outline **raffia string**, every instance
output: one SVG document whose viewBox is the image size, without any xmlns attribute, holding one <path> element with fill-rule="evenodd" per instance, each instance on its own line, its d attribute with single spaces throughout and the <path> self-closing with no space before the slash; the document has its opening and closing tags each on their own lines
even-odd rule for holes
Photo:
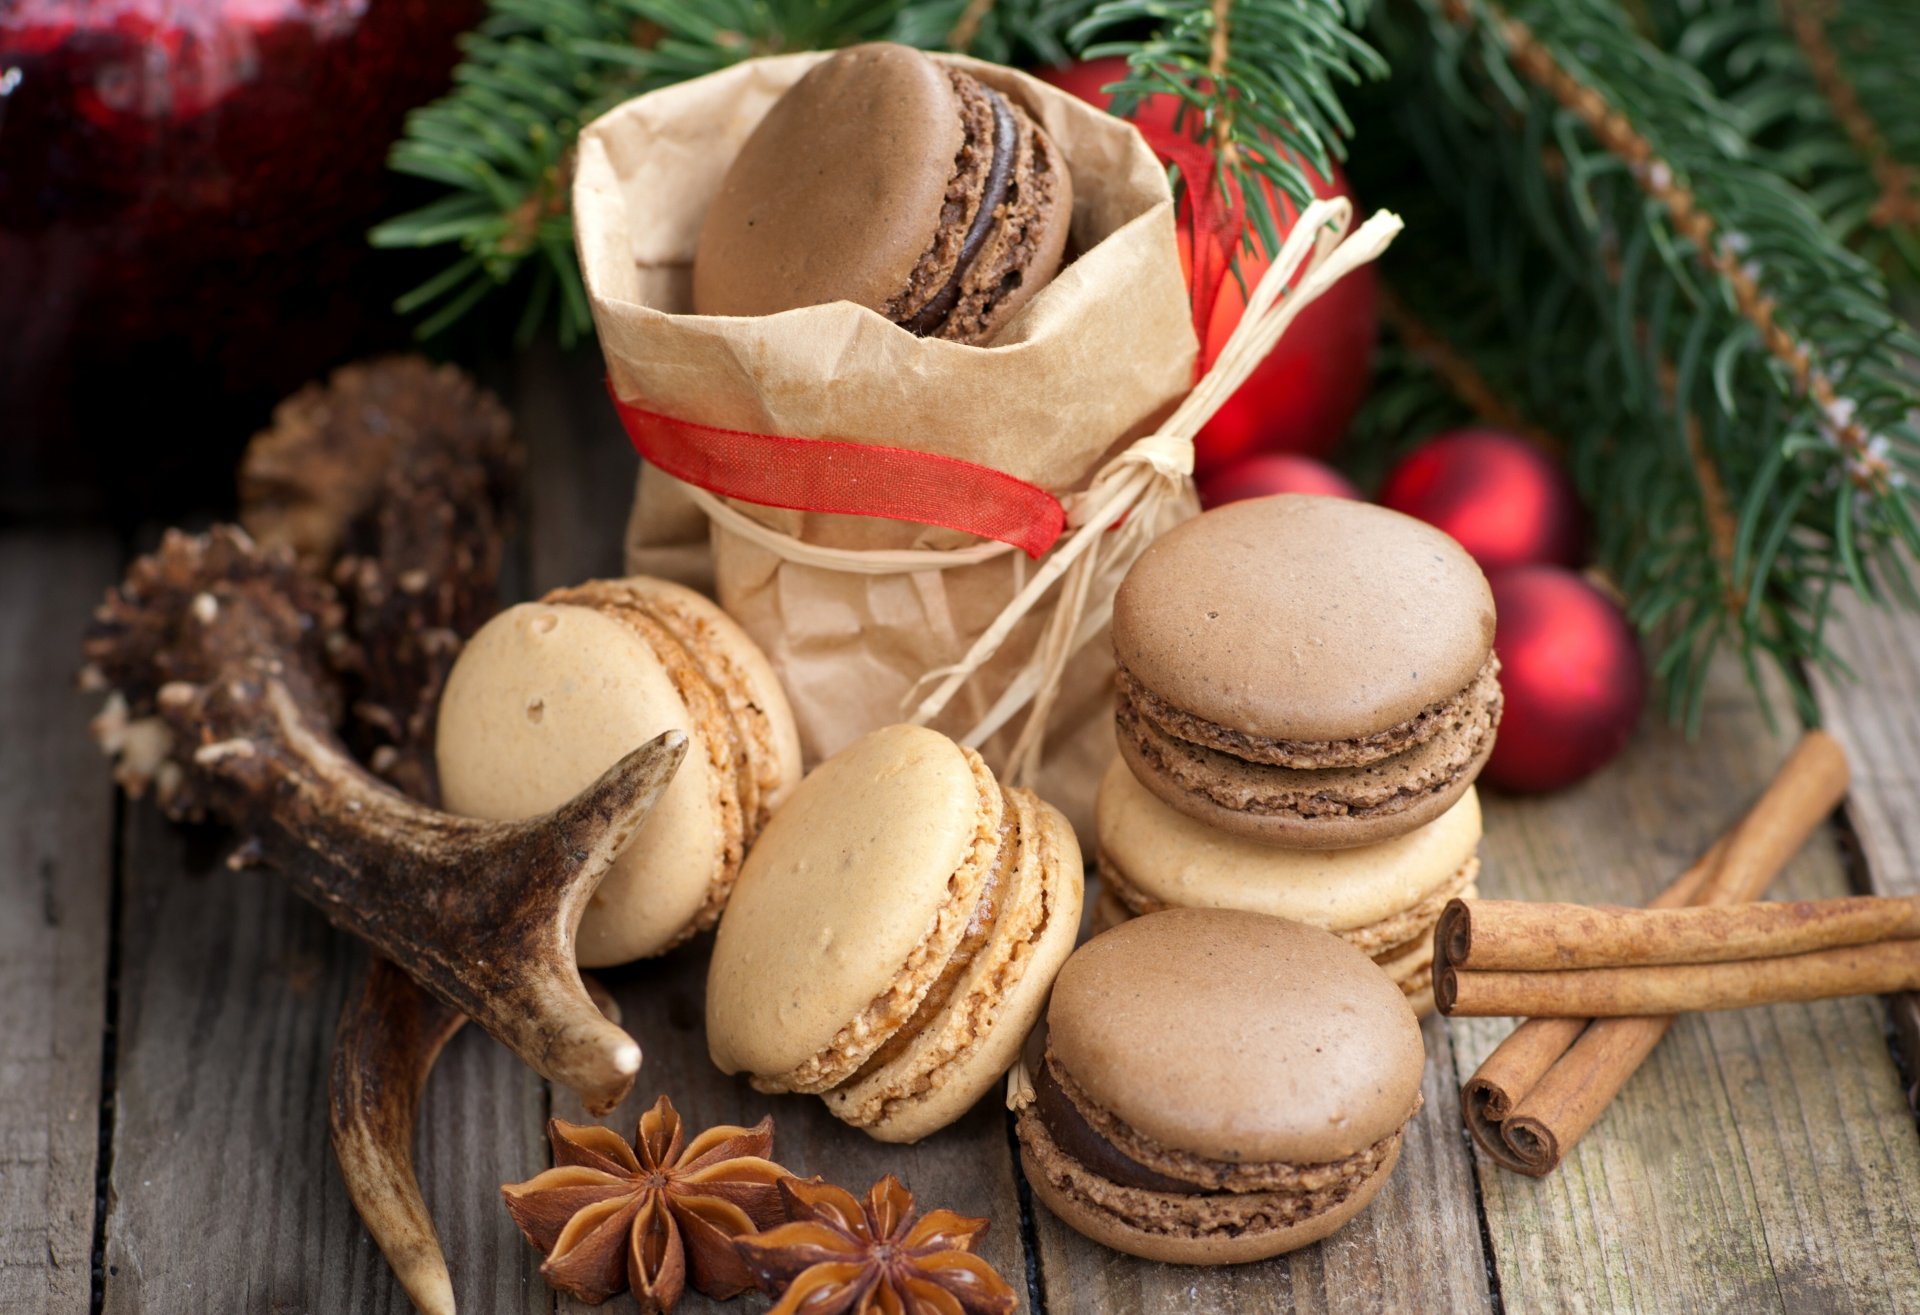
<svg viewBox="0 0 1920 1315">
<path fill-rule="evenodd" d="M 1345 198 L 1311 202 L 1249 297 L 1246 310 L 1216 361 L 1158 431 L 1136 441 L 1104 466 L 1085 490 L 1065 497 L 1068 530 L 959 662 L 926 673 L 906 698 L 901 714 L 917 725 L 934 720 L 1056 584 L 1062 586 L 1047 626 L 1026 664 L 960 742 L 976 749 L 1025 707 L 1032 707 L 1004 770 L 1015 784 L 1030 779 L 1041 761 L 1046 723 L 1068 661 L 1106 626 L 1111 614 L 1111 596 L 1096 596 L 1095 581 L 1123 570 L 1147 547 L 1162 510 L 1189 495 L 1196 433 L 1268 355 L 1297 315 L 1346 274 L 1378 257 L 1403 227 L 1397 214 L 1377 211 L 1349 236 L 1353 207 Z M 702 488 L 687 486 L 690 497 L 717 525 L 788 561 L 821 569 L 867 575 L 909 574 L 977 565 L 1016 550 L 1006 543 L 988 541 L 954 549 L 851 550 L 814 545 L 767 526 Z"/>
</svg>

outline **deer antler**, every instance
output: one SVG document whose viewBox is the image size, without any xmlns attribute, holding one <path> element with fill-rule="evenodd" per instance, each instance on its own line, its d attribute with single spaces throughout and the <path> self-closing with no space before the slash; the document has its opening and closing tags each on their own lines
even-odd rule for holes
<svg viewBox="0 0 1920 1315">
<path fill-rule="evenodd" d="M 629 1091 L 640 1063 L 640 1048 L 591 1003 L 575 964 L 574 936 L 587 900 L 668 783 L 685 752 L 686 736 L 670 731 L 627 756 L 572 801 L 538 819 L 504 824 L 456 817 L 414 803 L 370 775 L 347 754 L 331 730 L 337 706 L 325 677 L 325 654 L 340 641 L 338 606 L 328 586 L 300 572 L 289 554 L 261 552 L 240 529 L 220 527 L 198 538 L 173 531 L 108 597 L 86 642 L 83 683 L 113 692 L 94 730 L 130 794 L 153 783 L 159 803 L 174 817 L 215 814 L 246 836 L 233 865 L 269 862 L 336 925 L 365 939 L 441 1003 L 472 1018 L 544 1076 L 576 1091 L 589 1109 L 604 1113 Z"/>
</svg>

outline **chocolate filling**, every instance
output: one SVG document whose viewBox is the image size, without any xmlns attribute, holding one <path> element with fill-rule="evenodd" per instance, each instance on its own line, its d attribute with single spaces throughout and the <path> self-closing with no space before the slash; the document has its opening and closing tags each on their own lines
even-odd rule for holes
<svg viewBox="0 0 1920 1315">
<path fill-rule="evenodd" d="M 959 300 L 964 281 L 993 226 L 995 211 L 1005 202 L 1017 149 L 1017 129 L 1012 112 L 1001 96 L 990 88 L 982 87 L 994 118 L 992 158 L 979 205 L 964 240 L 952 274 L 945 286 L 902 326 L 918 336 L 928 336 L 940 328 Z"/>
<path fill-rule="evenodd" d="M 1206 1194 L 1202 1187 L 1154 1172 L 1128 1157 L 1091 1126 L 1056 1081 L 1050 1060 L 1040 1066 L 1034 1080 L 1035 1108 L 1050 1137 L 1061 1150 L 1095 1174 L 1117 1184 L 1157 1192 L 1181 1194 Z"/>
<path fill-rule="evenodd" d="M 1011 881 L 1018 844 L 1018 825 L 1012 803 L 1007 801 L 1006 827 L 994 867 L 987 873 L 978 901 L 957 947 L 913 1014 L 875 1051 L 845 1085 L 856 1084 L 899 1056 L 950 1001 L 965 971 L 989 939 L 997 917 L 999 899 Z"/>
</svg>

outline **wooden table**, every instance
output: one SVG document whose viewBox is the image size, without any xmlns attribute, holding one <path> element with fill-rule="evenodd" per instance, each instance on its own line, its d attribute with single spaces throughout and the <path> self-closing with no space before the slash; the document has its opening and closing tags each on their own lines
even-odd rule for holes
<svg viewBox="0 0 1920 1315">
<path fill-rule="evenodd" d="M 332 1029 L 365 955 L 268 874 L 225 871 L 223 835 L 168 826 L 149 807 L 118 801 L 83 727 L 92 707 L 69 690 L 78 639 L 92 605 L 154 533 L 80 529 L 0 531 L 0 1206 L 0 1312 L 43 1312 L 304 1312 L 406 1311 L 408 1305 L 344 1196 L 326 1140 L 325 1075 Z M 1398 1169 L 1373 1208 L 1329 1241 L 1267 1264 L 1206 1271 L 1148 1264 L 1095 1247 L 1031 1204 L 1013 1161 L 1008 1117 L 989 1099 L 957 1126 L 910 1150 L 879 1145 L 833 1121 L 814 1099 L 762 1097 L 710 1068 L 701 1028 L 704 945 L 605 975 L 648 1054 L 636 1094 L 610 1121 L 624 1128 L 662 1090 L 697 1124 L 776 1115 L 778 1158 L 856 1189 L 893 1170 L 927 1203 L 992 1217 L 986 1252 L 1039 1311 L 1100 1311 L 1920 1311 L 1920 1143 L 1911 1102 L 1920 1038 L 1915 1002 L 1863 999 L 1684 1018 L 1568 1162 L 1542 1182 L 1509 1175 L 1475 1155 L 1461 1129 L 1457 1085 L 1508 1030 L 1504 1021 L 1427 1022 L 1426 1100 Z M 1638 902 L 1694 857 L 1750 801 L 1785 751 L 1731 669 L 1718 674 L 1697 742 L 1650 720 L 1625 758 L 1581 787 L 1541 800 L 1489 798 L 1482 889 L 1489 896 Z M 500 1204 L 496 1187 L 545 1168 L 544 1120 L 583 1113 L 475 1028 L 450 1046 L 429 1087 L 417 1145 L 422 1178 L 465 1313 L 562 1309 Z M 1854 758 L 1855 788 L 1844 815 L 1791 864 L 1776 894 L 1920 893 L 1920 622 L 1849 607 L 1835 628 L 1861 683 L 1818 688 L 1821 709 Z M 533 453 L 522 593 L 615 572 L 632 463 L 588 366 L 533 355 L 502 379 Z M 691 1294 L 683 1311 L 719 1309 Z"/>
</svg>

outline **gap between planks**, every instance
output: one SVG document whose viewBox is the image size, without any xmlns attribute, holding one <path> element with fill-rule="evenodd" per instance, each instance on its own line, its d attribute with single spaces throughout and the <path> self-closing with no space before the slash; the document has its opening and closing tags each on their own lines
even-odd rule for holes
<svg viewBox="0 0 1920 1315">
<path fill-rule="evenodd" d="M 116 576 L 122 554 L 115 536 L 107 531 L 9 530 L 0 533 L 0 610 L 8 619 L 8 636 L 0 652 L 0 828 L 0 1310 L 28 1315 L 71 1315 L 90 1307 L 107 1008 L 114 804 L 112 787 L 84 731 L 91 707 L 71 689 L 79 639 L 93 605 Z"/>
</svg>

